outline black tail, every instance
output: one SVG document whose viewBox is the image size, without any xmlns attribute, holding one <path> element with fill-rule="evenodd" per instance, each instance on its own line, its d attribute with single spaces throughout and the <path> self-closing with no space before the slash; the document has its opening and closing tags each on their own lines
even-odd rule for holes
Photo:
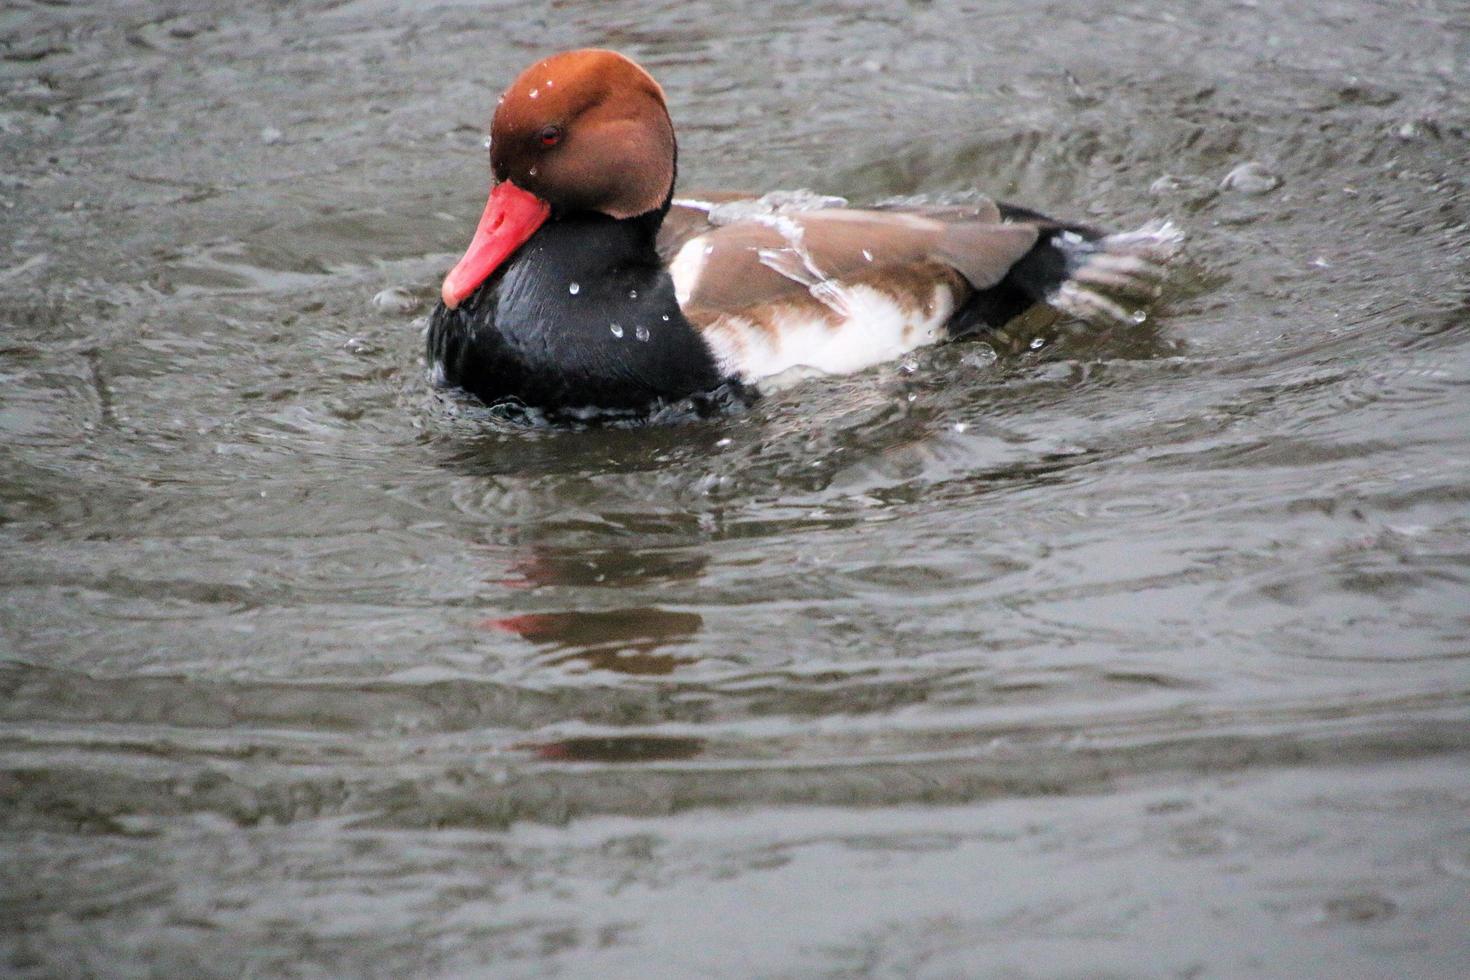
<svg viewBox="0 0 1470 980">
<path fill-rule="evenodd" d="M 1178 252 L 1184 236 L 1171 222 L 1152 222 L 1132 232 L 1109 234 L 1090 226 L 1064 223 L 1027 209 L 1003 204 L 999 207 L 1004 221 L 1036 225 L 1040 233 L 1036 244 L 1018 261 L 997 287 L 978 293 L 956 317 L 950 328 L 953 335 L 1000 327 L 1036 304 L 1045 304 L 1082 320 L 1103 325 L 1126 325 L 1142 321 L 1146 306 L 1158 297 L 1167 274 L 1167 264 Z"/>
</svg>

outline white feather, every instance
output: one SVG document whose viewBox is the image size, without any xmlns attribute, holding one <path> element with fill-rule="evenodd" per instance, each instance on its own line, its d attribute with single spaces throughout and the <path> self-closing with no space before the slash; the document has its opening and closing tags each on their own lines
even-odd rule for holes
<svg viewBox="0 0 1470 980">
<path fill-rule="evenodd" d="M 944 326 L 954 311 L 954 298 L 948 285 L 937 286 L 926 308 L 917 310 L 876 289 L 861 285 L 840 286 L 847 315 L 836 322 L 800 307 L 771 312 L 769 329 L 740 316 L 725 316 L 703 332 L 721 368 L 749 383 L 763 381 L 762 388 L 779 387 L 816 374 L 843 374 L 861 371 L 942 339 Z"/>
<path fill-rule="evenodd" d="M 668 270 L 673 281 L 676 300 L 681 307 L 686 304 L 691 296 L 708 260 L 711 249 L 707 237 L 702 235 L 690 240 L 683 245 L 670 263 Z"/>
</svg>

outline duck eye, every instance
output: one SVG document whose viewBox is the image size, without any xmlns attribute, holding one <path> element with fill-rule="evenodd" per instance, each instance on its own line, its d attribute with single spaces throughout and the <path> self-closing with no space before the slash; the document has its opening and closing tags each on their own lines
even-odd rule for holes
<svg viewBox="0 0 1470 980">
<path fill-rule="evenodd" d="M 563 135 L 563 131 L 561 127 L 556 125 L 548 125 L 541 129 L 538 135 L 539 141 L 543 147 L 551 147 L 557 145 L 561 140 Z"/>
</svg>

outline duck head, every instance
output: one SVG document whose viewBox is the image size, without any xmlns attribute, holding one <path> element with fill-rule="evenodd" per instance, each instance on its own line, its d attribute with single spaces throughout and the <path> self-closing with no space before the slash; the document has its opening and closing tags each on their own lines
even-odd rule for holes
<svg viewBox="0 0 1470 980">
<path fill-rule="evenodd" d="M 502 95 L 492 121 L 490 159 L 495 185 L 468 251 L 443 281 L 442 297 L 447 308 L 456 308 L 545 222 L 575 212 L 595 212 L 620 220 L 663 208 L 671 197 L 675 172 L 675 137 L 662 89 L 646 71 L 626 57 L 608 50 L 586 49 L 557 54 L 526 69 Z"/>
</svg>

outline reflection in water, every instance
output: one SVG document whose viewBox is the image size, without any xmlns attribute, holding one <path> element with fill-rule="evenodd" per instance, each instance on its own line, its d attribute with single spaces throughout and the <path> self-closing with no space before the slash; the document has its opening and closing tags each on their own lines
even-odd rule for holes
<svg viewBox="0 0 1470 980">
<path fill-rule="evenodd" d="M 480 627 L 513 634 L 540 647 L 539 662 L 576 671 L 608 671 L 628 676 L 656 677 L 670 675 L 677 667 L 695 662 L 696 658 L 663 651 L 664 647 L 687 642 L 703 629 L 703 617 L 697 613 L 644 606 L 631 608 L 527 613 L 482 619 Z M 651 583 L 698 579 L 709 561 L 703 551 L 559 548 L 541 542 L 510 563 L 509 574 L 495 583 L 518 591 L 551 588 L 597 588 L 624 589 Z M 573 737 L 514 746 L 546 761 L 628 763 L 692 759 L 703 750 L 705 739 L 642 735 Z M 550 533 L 549 526 L 539 529 L 542 534 Z"/>
<path fill-rule="evenodd" d="M 525 614 L 487 619 L 481 622 L 482 627 L 513 633 L 526 640 L 549 647 L 545 662 L 556 665 L 581 664 L 587 669 L 608 670 L 630 675 L 668 675 L 679 665 L 693 662 L 691 658 L 656 652 L 662 647 L 689 639 L 701 629 L 704 621 L 699 614 L 646 607 L 603 611 L 577 611 Z"/>
<path fill-rule="evenodd" d="M 531 751 L 539 758 L 547 761 L 625 763 L 686 760 L 696 757 L 702 752 L 705 740 L 699 738 L 648 736 L 619 736 L 615 737 L 573 737 L 542 743 L 524 743 L 514 746 L 518 749 Z"/>
<path fill-rule="evenodd" d="M 496 580 L 496 584 L 520 590 L 552 585 L 583 587 L 618 587 L 636 583 L 691 580 L 699 577 L 709 561 L 707 554 L 686 551 L 657 551 L 649 549 L 566 549 L 537 544 L 526 555 L 511 562 L 506 576 Z"/>
<path fill-rule="evenodd" d="M 584 670 L 606 670 L 633 676 L 662 676 L 693 660 L 659 650 L 689 640 L 703 628 L 703 618 L 698 613 L 667 610 L 653 605 L 627 608 L 524 613 L 484 619 L 480 627 L 514 634 L 545 649 L 540 658 L 544 663 Z M 626 590 L 661 583 L 698 580 L 710 559 L 704 552 L 683 547 L 662 549 L 652 546 L 623 549 L 563 547 L 539 541 L 510 562 L 505 574 L 492 578 L 493 585 L 516 590 L 566 589 L 574 595 L 587 588 Z M 547 524 L 536 531 L 543 538 L 555 533 L 559 525 Z M 688 529 L 679 527 L 674 540 L 688 540 Z"/>
</svg>

